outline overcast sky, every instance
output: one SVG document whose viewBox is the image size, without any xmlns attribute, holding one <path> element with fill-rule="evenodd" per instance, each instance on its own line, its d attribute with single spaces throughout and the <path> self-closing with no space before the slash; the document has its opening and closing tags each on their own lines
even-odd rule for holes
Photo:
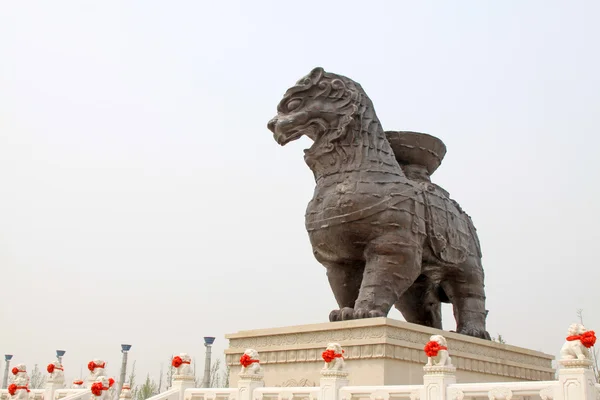
<svg viewBox="0 0 600 400">
<path fill-rule="evenodd" d="M 215 356 L 221 358 L 227 344 L 223 334 L 241 330 L 325 322 L 335 303 L 322 266 L 314 260 L 304 225 L 304 211 L 314 189 L 313 175 L 302 159 L 308 138 L 281 148 L 266 127 L 284 91 L 317 65 L 360 82 L 373 101 L 384 129 L 423 131 L 443 139 L 449 151 L 433 180 L 448 190 L 474 220 L 484 251 L 489 333 L 502 335 L 511 344 L 557 354 L 578 308 L 583 308 L 586 326 L 600 330 L 600 270 L 598 261 L 600 208 L 599 170 L 600 60 L 598 51 L 600 2 L 594 1 L 353 1 L 112 1 L 6 1 L 0 9 L 0 353 L 14 353 L 14 362 L 48 364 L 57 348 L 65 349 L 66 378 L 75 378 L 91 358 L 105 358 L 110 376 L 119 375 L 120 343 L 132 343 L 130 361 L 137 360 L 138 373 L 156 375 L 173 353 L 186 352 L 203 359 L 202 336 L 216 335 Z M 444 307 L 445 329 L 456 327 L 449 307 Z M 395 309 L 389 317 L 402 319 Z"/>
</svg>

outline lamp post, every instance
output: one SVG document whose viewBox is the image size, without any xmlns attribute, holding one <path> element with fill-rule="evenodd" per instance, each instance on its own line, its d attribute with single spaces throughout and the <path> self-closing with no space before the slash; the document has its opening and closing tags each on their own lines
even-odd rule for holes
<svg viewBox="0 0 600 400">
<path fill-rule="evenodd" d="M 56 356 L 58 361 L 62 366 L 62 357 L 65 355 L 66 351 L 62 350 L 56 350 Z"/>
<path fill-rule="evenodd" d="M 122 364 L 120 373 L 120 377 L 116 393 L 117 398 L 120 394 L 125 381 L 126 375 L 127 361 L 128 351 L 131 349 L 132 345 L 127 344 L 123 344 L 121 345 L 123 357 L 122 358 Z"/>
<path fill-rule="evenodd" d="M 10 362 L 11 358 L 12 360 L 13 355 L 6 354 L 5 357 L 5 369 L 2 384 L 2 388 L 5 389 L 7 388 L 8 374 Z"/>
<path fill-rule="evenodd" d="M 210 377 L 211 369 L 211 347 L 215 340 L 215 337 L 204 337 L 204 344 L 206 348 L 205 362 L 205 366 L 204 375 L 201 387 L 204 388 L 210 388 L 210 383 L 211 375 Z"/>
</svg>

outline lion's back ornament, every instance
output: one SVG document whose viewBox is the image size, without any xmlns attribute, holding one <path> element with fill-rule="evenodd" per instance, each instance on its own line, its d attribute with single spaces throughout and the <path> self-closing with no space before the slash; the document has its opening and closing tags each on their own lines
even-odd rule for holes
<svg viewBox="0 0 600 400">
<path fill-rule="evenodd" d="M 408 322 L 442 329 L 441 302 L 453 304 L 458 333 L 487 339 L 484 278 L 479 241 L 471 219 L 443 188 L 431 182 L 430 176 L 440 165 L 446 153 L 446 148 L 442 141 L 432 136 L 414 132 L 384 131 L 371 101 L 360 84 L 346 77 L 316 68 L 287 90 L 277 107 L 277 115 L 269 121 L 268 127 L 277 143 L 283 146 L 303 136 L 310 138 L 314 143 L 305 152 L 304 159 L 314 175 L 316 183 L 314 195 L 306 210 L 305 223 L 316 259 L 325 267 L 330 285 L 339 307 L 330 313 L 329 321 L 335 321 L 387 316 L 392 306 L 396 307 Z"/>
</svg>

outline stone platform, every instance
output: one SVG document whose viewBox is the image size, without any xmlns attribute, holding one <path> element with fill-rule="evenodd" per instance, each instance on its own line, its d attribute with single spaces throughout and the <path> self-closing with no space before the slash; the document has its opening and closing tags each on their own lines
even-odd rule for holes
<svg viewBox="0 0 600 400">
<path fill-rule="evenodd" d="M 230 377 L 230 387 L 236 387 L 237 383 L 240 357 L 246 349 L 251 348 L 259 352 L 266 386 L 319 386 L 319 366 L 323 364 L 321 354 L 329 342 L 336 342 L 342 345 L 350 374 L 350 385 L 357 386 L 423 384 L 423 367 L 427 361 L 423 348 L 433 334 L 441 334 L 447 339 L 449 352 L 456 370 L 457 380 L 462 383 L 555 380 L 555 370 L 551 367 L 554 356 L 527 349 L 483 340 L 386 318 L 375 318 L 349 321 L 246 331 L 226 335 L 230 347 L 225 351 L 227 364 L 232 370 Z"/>
</svg>

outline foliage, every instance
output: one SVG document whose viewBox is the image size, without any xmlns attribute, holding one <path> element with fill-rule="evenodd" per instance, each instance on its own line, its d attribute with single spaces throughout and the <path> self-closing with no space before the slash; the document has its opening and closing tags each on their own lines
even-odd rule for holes
<svg viewBox="0 0 600 400">
<path fill-rule="evenodd" d="M 33 369 L 31 372 L 29 386 L 30 389 L 40 389 L 44 388 L 45 384 L 46 377 L 44 373 L 39 369 L 38 364 L 35 364 Z"/>
<path fill-rule="evenodd" d="M 158 387 L 155 381 L 150 379 L 150 375 L 148 374 L 145 382 L 136 390 L 136 394 L 134 398 L 136 400 L 145 400 L 157 394 L 158 394 Z"/>
<path fill-rule="evenodd" d="M 172 364 L 173 355 L 172 355 L 169 360 L 167 373 L 166 378 L 166 390 L 168 390 L 171 388 L 173 375 L 174 375 L 174 370 L 175 370 Z"/>
<path fill-rule="evenodd" d="M 499 335 L 497 337 L 493 337 L 490 339 L 494 342 L 496 342 L 502 344 L 506 344 L 506 342 L 503 338 L 501 334 L 497 334 Z"/>
</svg>

